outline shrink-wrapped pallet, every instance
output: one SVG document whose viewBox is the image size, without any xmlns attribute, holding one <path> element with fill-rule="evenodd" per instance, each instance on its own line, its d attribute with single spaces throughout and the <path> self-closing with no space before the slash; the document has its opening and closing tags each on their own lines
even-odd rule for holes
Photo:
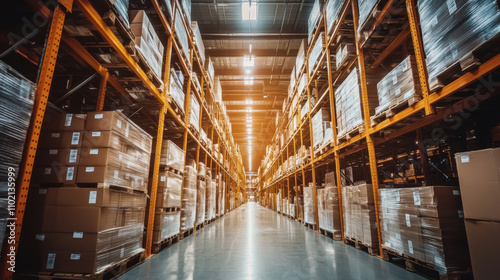
<svg viewBox="0 0 500 280">
<path fill-rule="evenodd" d="M 309 186 L 304 188 L 304 219 L 305 223 L 306 223 L 314 225 L 316 224 L 315 219 L 315 213 L 313 199 L 313 187 L 311 182 Z"/>
<path fill-rule="evenodd" d="M 175 28 L 175 34 L 176 34 L 179 41 L 181 50 L 184 56 L 185 61 L 189 64 L 190 53 L 188 35 L 187 31 L 180 16 L 181 16 L 179 11 L 178 9 L 176 13 Z"/>
<path fill-rule="evenodd" d="M 324 42 L 324 34 L 322 31 L 319 36 L 315 42 L 310 54 L 309 53 L 308 61 L 309 73 L 311 76 L 315 67 L 319 62 L 320 57 L 322 53 Z"/>
<path fill-rule="evenodd" d="M 335 103 L 337 122 L 337 133 L 338 137 L 341 137 L 356 127 L 364 123 L 361 105 L 361 101 L 359 83 L 357 69 L 355 68 L 342 83 L 337 89 L 335 93 Z"/>
<path fill-rule="evenodd" d="M 375 208 L 373 196 L 372 185 L 370 184 L 358 184 L 360 185 L 348 186 L 342 188 L 345 228 L 344 233 L 345 237 L 358 241 L 362 244 L 373 249 L 378 249 L 378 236 L 377 232 Z"/>
<path fill-rule="evenodd" d="M 338 22 L 338 18 L 340 15 L 340 10 L 345 1 L 346 0 L 329 0 L 326 4 L 325 11 L 326 9 L 326 13 L 327 31 L 328 33 L 332 32 L 334 25 Z"/>
<path fill-rule="evenodd" d="M 190 110 L 190 118 L 189 122 L 192 127 L 194 127 L 195 131 L 198 132 L 200 131 L 200 105 L 196 96 L 195 95 L 191 95 Z"/>
<path fill-rule="evenodd" d="M 183 184 L 182 193 L 181 230 L 186 231 L 192 229 L 194 226 L 196 217 L 197 199 L 197 171 L 195 167 L 188 164 L 185 168 Z"/>
<path fill-rule="evenodd" d="M 192 23 L 191 21 L 191 27 L 194 34 L 194 41 L 198 49 L 201 61 L 201 65 L 203 66 L 205 62 L 205 49 L 203 41 L 200 30 L 199 29 L 199 25 L 197 21 L 193 21 Z"/>
<path fill-rule="evenodd" d="M 308 20 L 308 42 L 311 42 L 313 35 L 314 29 L 316 26 L 320 17 L 321 13 L 321 7 L 320 2 L 319 0 L 315 0 L 310 14 Z M 323 2 L 322 0 L 321 3 Z"/>
</svg>

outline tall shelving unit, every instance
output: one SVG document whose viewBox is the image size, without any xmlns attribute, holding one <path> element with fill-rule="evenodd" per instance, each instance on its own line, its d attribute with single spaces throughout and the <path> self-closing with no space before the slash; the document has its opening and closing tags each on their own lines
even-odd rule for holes
<svg viewBox="0 0 500 280">
<path fill-rule="evenodd" d="M 259 169 L 258 178 L 258 198 L 261 204 L 278 211 L 273 194 L 282 190 L 288 197 L 288 202 L 294 201 L 296 209 L 295 219 L 305 222 L 298 202 L 308 182 L 312 182 L 315 229 L 319 231 L 318 220 L 318 203 L 316 199 L 316 188 L 319 168 L 327 168 L 335 172 L 340 209 L 342 241 L 344 234 L 342 198 L 342 168 L 355 161 L 369 171 L 365 179 L 372 183 L 375 202 L 380 256 L 382 256 L 381 228 L 377 198 L 379 186 L 385 182 L 380 181 L 380 169 L 389 161 L 395 161 L 403 156 L 397 154 L 387 157 L 387 150 L 396 149 L 405 145 L 394 140 L 410 133 L 416 135 L 418 145 L 411 154 L 425 162 L 434 152 L 424 147 L 422 129 L 430 125 L 438 123 L 448 116 L 467 110 L 466 102 L 483 101 L 497 95 L 496 91 L 483 92 L 487 89 L 470 94 L 463 94 L 475 87 L 490 74 L 498 70 L 500 66 L 500 54 L 489 57 L 474 69 L 465 71 L 446 83 L 440 88 L 430 90 L 417 9 L 415 0 L 395 1 L 377 1 L 376 12 L 370 15 L 369 24 L 361 28 L 363 32 L 358 32 L 359 24 L 358 0 L 345 0 L 341 5 L 330 29 L 327 20 L 326 9 L 321 9 L 320 24 L 316 26 L 304 58 L 304 66 L 300 69 L 295 69 L 297 80 L 284 107 L 284 116 L 269 147 L 268 152 Z M 373 89 L 373 81 L 367 81 L 367 76 L 373 75 L 374 71 L 389 72 L 380 67 L 382 63 L 392 56 L 401 57 L 400 61 L 410 54 L 415 57 L 418 70 L 418 83 L 422 91 L 422 98 L 378 122 L 371 121 L 373 106 L 370 100 L 378 95 Z M 336 89 L 344 79 L 356 67 L 359 73 L 362 110 L 364 123 L 358 132 L 339 140 L 337 132 L 335 94 Z M 330 109 L 333 136 L 331 143 L 316 152 L 313 146 L 312 117 L 322 106 Z M 355 54 L 339 69 L 335 69 L 333 63 L 335 52 L 341 37 L 352 42 L 355 47 Z M 292 156 L 298 157 L 299 147 L 304 145 L 311 148 L 307 159 L 299 165 L 283 168 L 285 162 Z M 314 43 L 320 36 L 324 36 L 324 42 L 318 61 L 315 65 L 308 65 L 308 60 Z M 424 171 L 420 176 L 415 175 L 405 181 L 412 180 L 417 184 L 430 185 L 429 170 Z M 284 143 L 280 143 L 280 134 L 287 135 L 287 130 L 294 121 L 298 124 Z M 300 75 L 307 75 L 307 86 L 304 92 L 298 92 Z M 301 104 L 308 104 L 309 109 L 305 117 L 301 118 L 300 112 Z M 298 104 L 292 104 L 295 97 Z M 393 32 L 387 33 L 388 26 Z M 312 92 L 317 92 L 316 96 L 312 96 Z M 315 104 L 310 103 L 315 98 Z"/>
<path fill-rule="evenodd" d="M 146 213 L 146 257 L 152 256 L 152 240 L 162 141 L 182 133 L 180 145 L 186 154 L 197 162 L 202 162 L 226 184 L 225 207 L 216 213 L 218 217 L 231 210 L 229 202 L 229 191 L 235 192 L 236 207 L 246 200 L 245 185 L 245 174 L 239 149 L 236 145 L 230 131 L 230 124 L 222 109 L 221 104 L 215 102 L 213 81 L 210 80 L 200 57 L 198 46 L 194 43 L 191 23 L 181 7 L 180 1 L 172 0 L 170 9 L 173 13 L 169 14 L 166 5 L 157 0 L 152 0 L 147 11 L 153 20 L 156 31 L 165 47 L 165 53 L 161 79 L 152 76 L 148 68 L 130 52 L 130 46 L 124 45 L 128 40 L 126 30 L 120 29 L 117 20 L 98 12 L 104 4 L 111 12 L 111 1 L 98 2 L 86 0 L 60 0 L 54 11 L 31 1 L 26 1 L 34 11 L 41 14 L 50 21 L 50 31 L 47 36 L 41 60 L 33 114 L 29 129 L 26 148 L 20 168 L 16 209 L 15 250 L 17 250 L 23 223 L 24 212 L 30 184 L 32 170 L 43 120 L 51 88 L 51 83 L 57 63 L 59 50 L 65 52 L 76 61 L 93 69 L 101 79 L 96 103 L 96 110 L 113 109 L 113 104 L 106 94 L 111 89 L 123 96 L 125 102 L 131 105 L 143 105 L 148 108 L 139 113 L 140 109 L 131 114 L 132 120 L 153 136 L 155 141 L 152 161 L 149 193 L 150 197 Z M 175 65 L 179 67 L 187 81 L 184 91 L 185 97 L 184 114 L 179 114 L 179 110 L 172 102 L 169 90 L 171 68 Z M 190 126 L 190 98 L 192 94 L 197 98 L 200 105 L 200 127 L 204 129 L 212 143 L 219 144 L 221 156 L 200 137 L 200 133 Z M 175 21 L 181 21 L 188 33 L 190 58 L 183 56 L 181 47 L 176 38 Z M 85 26 L 95 34 L 90 44 L 84 37 L 72 36 L 64 29 L 67 23 Z M 150 95 L 144 104 L 138 103 L 126 89 L 126 83 L 133 81 Z M 99 49 L 104 54 L 113 54 L 120 58 L 121 63 L 104 65 L 95 58 L 95 49 Z M 6 268 L 6 262 L 3 262 L 2 279 L 12 279 L 12 274 Z M 117 68 L 132 73 L 131 77 L 124 78 L 117 75 Z M 196 84 L 193 78 L 193 73 L 197 73 L 201 83 Z M 179 9 L 180 19 L 174 16 Z M 244 198 L 239 202 L 239 193 Z M 195 222 L 193 231 L 197 231 Z M 221 185 L 218 191 L 222 191 Z"/>
</svg>

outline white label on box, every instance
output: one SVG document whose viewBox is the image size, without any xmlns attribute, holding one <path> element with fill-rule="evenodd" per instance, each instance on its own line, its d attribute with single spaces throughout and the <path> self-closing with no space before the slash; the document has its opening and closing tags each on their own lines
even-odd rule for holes
<svg viewBox="0 0 500 280">
<path fill-rule="evenodd" d="M 86 172 L 94 172 L 94 167 L 86 167 Z"/>
<path fill-rule="evenodd" d="M 80 254 L 71 254 L 70 256 L 70 260 L 80 260 Z"/>
<path fill-rule="evenodd" d="M 458 190 L 453 190 L 453 195 L 459 196 L 460 195 L 460 191 Z"/>
<path fill-rule="evenodd" d="M 411 240 L 408 240 L 409 252 L 412 254 L 414 254 L 413 245 Z"/>
<path fill-rule="evenodd" d="M 90 152 L 91 155 L 97 155 L 99 153 L 99 149 L 91 149 Z"/>
<path fill-rule="evenodd" d="M 45 234 L 36 234 L 35 239 L 35 240 L 44 241 L 45 237 Z"/>
<path fill-rule="evenodd" d="M 72 149 L 71 151 L 70 149 L 69 162 L 70 163 L 76 163 L 77 159 L 77 156 L 78 150 Z"/>
<path fill-rule="evenodd" d="M 74 132 L 72 135 L 71 145 L 77 145 L 79 144 L 80 136 L 80 132 Z"/>
<path fill-rule="evenodd" d="M 66 181 L 72 181 L 74 176 L 74 167 L 68 167 L 66 177 Z"/>
<path fill-rule="evenodd" d="M 51 149 L 50 151 L 49 149 L 49 154 L 52 155 L 57 155 L 58 154 L 58 150 L 56 149 Z"/>
<path fill-rule="evenodd" d="M 60 135 L 62 134 L 58 133 L 51 133 L 51 138 L 60 138 Z"/>
<path fill-rule="evenodd" d="M 415 191 L 414 193 L 413 191 L 414 205 L 421 205 L 421 203 L 420 196 L 418 191 Z"/>
<path fill-rule="evenodd" d="M 67 126 L 71 126 L 73 114 L 67 114 L 66 116 L 65 123 L 66 128 Z"/>
<path fill-rule="evenodd" d="M 116 126 L 119 128 L 122 128 L 122 124 L 121 120 L 117 120 Z"/>
<path fill-rule="evenodd" d="M 46 269 L 54 269 L 56 254 L 54 253 L 49 253 L 47 257 L 47 260 Z"/>
<path fill-rule="evenodd" d="M 405 214 L 406 223 L 407 227 L 411 227 L 410 215 L 409 214 Z"/>
<path fill-rule="evenodd" d="M 123 258 L 124 256 L 124 252 L 125 254 L 124 249 L 126 248 L 121 248 L 120 253 L 120 258 Z"/>
<path fill-rule="evenodd" d="M 101 132 L 99 131 L 95 131 L 97 132 L 92 132 L 92 137 L 100 137 L 101 136 Z"/>
<path fill-rule="evenodd" d="M 468 154 L 462 154 L 460 157 L 462 163 L 468 163 L 470 159 Z"/>
<path fill-rule="evenodd" d="M 97 195 L 97 191 L 90 191 L 89 196 L 89 204 L 94 204 L 96 203 Z"/>
<path fill-rule="evenodd" d="M 83 232 L 73 232 L 73 238 L 78 239 L 82 239 L 83 237 Z"/>
<path fill-rule="evenodd" d="M 400 194 L 399 190 L 396 190 L 395 194 L 396 198 L 396 201 L 399 202 L 400 202 Z"/>
<path fill-rule="evenodd" d="M 50 168 L 45 168 L 44 171 L 45 176 L 46 175 L 50 175 L 51 174 L 51 170 L 53 169 Z"/>
<path fill-rule="evenodd" d="M 102 119 L 103 118 L 103 114 L 101 113 L 99 114 L 95 114 L 94 118 L 97 119 Z"/>
<path fill-rule="evenodd" d="M 463 210 L 458 210 L 458 217 L 460 218 L 464 218 L 464 214 Z"/>
<path fill-rule="evenodd" d="M 160 179 L 161 182 L 165 182 L 166 180 L 166 176 L 161 176 Z"/>
<path fill-rule="evenodd" d="M 447 0 L 447 4 L 450 15 L 451 15 L 457 10 L 457 6 L 455 2 L 455 0 Z"/>
<path fill-rule="evenodd" d="M 395 75 L 393 75 L 392 78 L 393 85 L 396 85 L 398 81 L 397 76 Z"/>
<path fill-rule="evenodd" d="M 46 193 L 47 195 L 47 189 L 39 189 L 39 194 L 45 195 Z"/>
<path fill-rule="evenodd" d="M 119 170 L 114 170 L 114 178 L 117 179 L 119 178 Z"/>
</svg>

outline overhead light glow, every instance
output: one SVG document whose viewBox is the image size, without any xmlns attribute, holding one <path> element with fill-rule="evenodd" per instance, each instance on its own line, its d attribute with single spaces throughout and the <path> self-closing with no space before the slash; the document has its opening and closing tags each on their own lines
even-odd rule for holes
<svg viewBox="0 0 500 280">
<path fill-rule="evenodd" d="M 242 1 L 242 20 L 257 20 L 257 15 L 258 5 L 256 1 L 249 0 L 246 0 Z"/>
<path fill-rule="evenodd" d="M 249 53 L 253 52 L 252 51 L 252 44 L 249 44 Z"/>
<path fill-rule="evenodd" d="M 246 99 L 245 102 L 246 105 L 252 105 L 253 104 L 253 100 L 251 99 Z"/>
<path fill-rule="evenodd" d="M 251 75 L 251 70 L 250 69 L 246 69 L 245 72 L 245 74 L 249 75 L 250 73 Z"/>
<path fill-rule="evenodd" d="M 255 63 L 255 56 L 251 55 L 244 55 L 243 60 L 243 66 L 246 67 L 254 67 Z"/>
<path fill-rule="evenodd" d="M 246 128 L 251 128 L 253 126 L 250 124 L 245 125 L 248 127 Z"/>
<path fill-rule="evenodd" d="M 252 113 L 252 111 L 253 111 L 251 107 L 247 107 L 246 111 L 248 112 L 246 113 Z"/>
<path fill-rule="evenodd" d="M 254 83 L 254 77 L 245 76 L 244 79 L 244 85 L 253 85 Z"/>
<path fill-rule="evenodd" d="M 265 95 L 262 97 L 266 98 L 269 96 Z"/>
</svg>

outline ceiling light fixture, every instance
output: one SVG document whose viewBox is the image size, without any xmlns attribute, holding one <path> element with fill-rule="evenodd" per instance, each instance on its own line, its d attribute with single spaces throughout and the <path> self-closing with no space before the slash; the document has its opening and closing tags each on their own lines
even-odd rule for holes
<svg viewBox="0 0 500 280">
<path fill-rule="evenodd" d="M 244 55 L 243 59 L 244 65 L 244 67 L 254 67 L 255 63 L 255 56 L 251 55 Z"/>
<path fill-rule="evenodd" d="M 257 20 L 257 17 L 258 5 L 256 1 L 248 0 L 243 0 L 242 3 L 242 20 Z"/>
<path fill-rule="evenodd" d="M 253 85 L 254 83 L 254 77 L 246 76 L 244 78 L 244 85 Z"/>
<path fill-rule="evenodd" d="M 253 52 L 252 51 L 252 45 L 250 42 L 249 47 L 249 53 Z"/>
<path fill-rule="evenodd" d="M 247 113 L 252 113 L 252 108 L 251 107 L 247 107 Z"/>
</svg>

